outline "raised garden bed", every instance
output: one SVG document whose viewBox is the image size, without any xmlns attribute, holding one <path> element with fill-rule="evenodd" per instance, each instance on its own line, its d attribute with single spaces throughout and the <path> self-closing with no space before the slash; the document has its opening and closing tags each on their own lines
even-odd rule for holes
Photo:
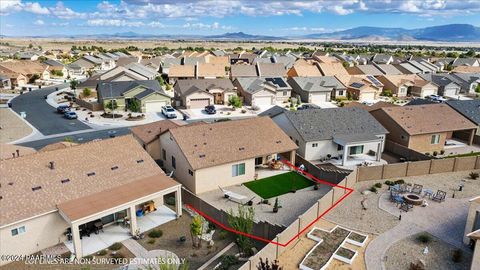
<svg viewBox="0 0 480 270">
<path fill-rule="evenodd" d="M 349 236 L 348 236 L 346 241 L 351 244 L 361 247 L 362 247 L 365 245 L 366 241 L 368 238 L 368 236 L 355 232 L 352 231 Z"/>
<path fill-rule="evenodd" d="M 357 252 L 344 247 L 339 247 L 338 249 L 333 256 L 333 258 L 334 258 L 348 264 L 352 264 L 353 261 L 357 254 Z"/>
</svg>

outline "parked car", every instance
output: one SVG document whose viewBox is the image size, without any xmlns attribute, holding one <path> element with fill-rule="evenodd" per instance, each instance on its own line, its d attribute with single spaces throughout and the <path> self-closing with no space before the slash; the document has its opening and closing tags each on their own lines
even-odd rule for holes
<svg viewBox="0 0 480 270">
<path fill-rule="evenodd" d="M 314 104 L 303 104 L 296 109 L 298 110 L 314 109 L 319 109 L 320 107 Z"/>
<path fill-rule="evenodd" d="M 56 109 L 58 113 L 62 113 L 63 114 L 69 111 L 70 111 L 70 107 L 67 105 L 61 105 L 56 108 Z"/>
<path fill-rule="evenodd" d="M 427 98 L 425 99 L 429 99 L 436 102 L 442 103 L 446 101 L 447 101 L 447 99 L 441 96 L 437 95 L 430 95 L 425 97 Z"/>
<path fill-rule="evenodd" d="M 78 118 L 78 114 L 77 116 L 76 112 L 70 111 L 68 111 L 64 113 L 64 117 L 68 119 L 76 119 Z"/>
<path fill-rule="evenodd" d="M 205 112 L 208 114 L 216 114 L 216 110 L 214 105 L 207 105 L 209 106 L 205 106 Z"/>
<path fill-rule="evenodd" d="M 176 112 L 174 108 L 172 106 L 168 105 L 167 106 L 163 106 L 161 111 L 163 115 L 167 118 L 177 118 Z"/>
</svg>

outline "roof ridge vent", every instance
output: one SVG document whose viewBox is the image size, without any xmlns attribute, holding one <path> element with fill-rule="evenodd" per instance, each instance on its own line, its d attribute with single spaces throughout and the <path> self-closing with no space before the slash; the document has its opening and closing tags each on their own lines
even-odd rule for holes
<svg viewBox="0 0 480 270">
<path fill-rule="evenodd" d="M 34 186 L 36 187 L 32 187 L 32 191 L 37 191 L 41 189 L 43 187 L 39 186 Z"/>
<path fill-rule="evenodd" d="M 68 178 L 61 180 L 61 183 L 64 184 L 70 182 L 70 179 Z"/>
<path fill-rule="evenodd" d="M 94 176 L 97 174 L 94 172 L 88 172 L 90 173 L 87 173 L 87 176 L 91 177 L 89 176 Z"/>
</svg>

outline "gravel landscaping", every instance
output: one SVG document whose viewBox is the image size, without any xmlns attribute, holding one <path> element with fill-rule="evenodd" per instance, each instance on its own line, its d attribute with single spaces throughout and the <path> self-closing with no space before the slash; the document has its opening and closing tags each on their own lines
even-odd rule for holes
<svg viewBox="0 0 480 270">
<path fill-rule="evenodd" d="M 209 248 L 207 243 L 203 242 L 201 248 L 195 250 L 192 246 L 192 241 L 190 233 L 190 225 L 192 221 L 192 217 L 188 213 L 184 211 L 182 216 L 176 220 L 171 221 L 153 229 L 154 230 L 160 230 L 164 233 L 159 238 L 153 238 L 148 236 L 150 231 L 145 232 L 146 237 L 138 242 L 146 249 L 150 251 L 151 250 L 161 249 L 170 251 L 177 255 L 180 259 L 185 258 L 189 263 L 190 269 L 197 269 L 230 243 L 234 240 L 230 234 L 222 233 L 220 229 L 216 230 L 213 236 L 214 246 Z M 180 238 L 181 236 L 185 236 L 185 241 L 181 243 Z"/>
<path fill-rule="evenodd" d="M 32 133 L 32 128 L 23 121 L 13 112 L 7 108 L 0 108 L 0 143 L 6 143 L 14 141 L 20 139 L 29 135 Z"/>
<path fill-rule="evenodd" d="M 435 237 L 431 236 L 431 241 L 425 244 L 417 240 L 417 236 L 415 235 L 394 243 L 387 251 L 385 265 L 387 270 L 405 269 L 409 269 L 411 263 L 416 263 L 421 259 L 425 264 L 425 269 L 447 270 L 456 269 L 460 270 L 465 269 L 465 270 L 470 269 L 470 263 L 472 259 L 472 254 L 467 252 L 463 252 L 463 258 L 461 262 L 457 263 L 453 262 L 453 254 L 456 249 L 455 247 L 450 245 Z M 426 246 L 428 246 L 428 254 L 423 255 L 423 251 Z"/>
</svg>

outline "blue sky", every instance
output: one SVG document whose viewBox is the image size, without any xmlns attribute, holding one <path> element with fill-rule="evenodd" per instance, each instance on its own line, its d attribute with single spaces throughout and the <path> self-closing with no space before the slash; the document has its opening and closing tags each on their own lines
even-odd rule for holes
<svg viewBox="0 0 480 270">
<path fill-rule="evenodd" d="M 66 0 L 62 1 L 50 0 L 0 0 L 0 34 L 11 36 L 69 34 L 69 35 L 114 33 L 130 31 L 147 34 L 214 34 L 242 31 L 246 33 L 281 36 L 328 32 L 362 26 L 416 28 L 453 23 L 468 23 L 480 27 L 480 0 L 299 0 L 248 0 L 244 1 L 234 0 L 113 0 L 109 1 L 89 0 Z"/>
</svg>

